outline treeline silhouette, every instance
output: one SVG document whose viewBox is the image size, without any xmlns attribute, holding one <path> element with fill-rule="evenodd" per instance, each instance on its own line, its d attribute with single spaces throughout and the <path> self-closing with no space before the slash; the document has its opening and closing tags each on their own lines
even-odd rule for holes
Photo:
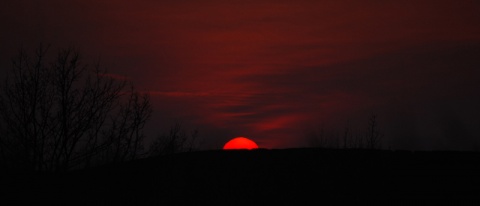
<svg viewBox="0 0 480 206">
<path fill-rule="evenodd" d="M 85 63 L 78 50 L 72 47 L 60 49 L 52 54 L 50 46 L 41 45 L 30 53 L 21 48 L 18 55 L 12 59 L 12 66 L 4 83 L 1 87 L 0 100 L 0 158 L 2 171 L 22 172 L 60 172 L 112 163 L 128 161 L 148 156 L 166 154 L 183 151 L 187 148 L 193 148 L 193 141 L 189 140 L 198 136 L 196 131 L 192 136 L 186 135 L 185 130 L 180 124 L 173 125 L 170 133 L 158 136 L 150 148 L 145 148 L 144 142 L 145 136 L 143 129 L 153 110 L 148 95 L 140 93 L 127 78 L 119 78 L 103 69 L 97 61 L 92 64 Z"/>
<path fill-rule="evenodd" d="M 45 203 L 63 205 L 141 205 L 226 204 L 230 205 L 259 204 L 338 204 L 378 203 L 385 204 L 405 203 L 424 204 L 449 201 L 455 205 L 463 202 L 480 203 L 478 185 L 480 181 L 480 152 L 434 152 L 381 150 L 384 135 L 380 128 L 377 114 L 372 114 L 364 128 L 356 131 L 347 126 L 343 132 L 326 131 L 322 128 L 307 135 L 313 148 L 195 151 L 200 137 L 198 130 L 188 130 L 180 123 L 175 123 L 166 131 L 156 137 L 147 149 L 143 128 L 153 112 L 149 96 L 136 90 L 132 83 L 108 73 L 97 63 L 89 65 L 84 63 L 79 52 L 73 48 L 62 49 L 50 56 L 50 47 L 39 47 L 31 54 L 22 49 L 13 60 L 11 72 L 1 87 L 0 94 L 0 189 L 3 193 L 2 203 L 9 205 L 33 205 Z"/>
<path fill-rule="evenodd" d="M 308 142 L 308 147 L 320 148 L 337 149 L 362 149 L 375 150 L 384 149 L 382 144 L 384 140 L 385 134 L 381 130 L 379 126 L 378 118 L 378 114 L 371 114 L 368 119 L 365 129 L 357 131 L 352 129 L 348 124 L 343 131 L 328 130 L 323 127 L 318 128 L 318 130 L 313 130 L 306 134 L 305 136 Z"/>
</svg>

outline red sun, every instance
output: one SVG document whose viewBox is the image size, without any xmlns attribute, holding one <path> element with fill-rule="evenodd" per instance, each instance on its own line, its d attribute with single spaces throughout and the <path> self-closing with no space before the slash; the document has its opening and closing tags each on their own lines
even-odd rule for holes
<svg viewBox="0 0 480 206">
<path fill-rule="evenodd" d="M 237 137 L 232 139 L 225 144 L 223 148 L 224 150 L 235 149 L 247 149 L 249 150 L 254 149 L 258 149 L 258 145 L 253 141 L 247 138 L 243 137 Z"/>
</svg>

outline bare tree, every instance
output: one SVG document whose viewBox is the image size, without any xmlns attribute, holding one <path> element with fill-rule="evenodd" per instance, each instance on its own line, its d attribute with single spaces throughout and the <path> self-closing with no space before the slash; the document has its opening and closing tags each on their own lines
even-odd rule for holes
<svg viewBox="0 0 480 206">
<path fill-rule="evenodd" d="M 149 150 L 149 156 L 155 156 L 168 155 L 181 152 L 190 152 L 196 149 L 196 145 L 198 138 L 198 134 L 199 134 L 197 129 L 192 130 L 190 132 L 183 127 L 182 124 L 177 122 L 169 129 L 168 133 L 160 135 L 155 139 Z"/>
<path fill-rule="evenodd" d="M 340 133 L 333 130 L 326 130 L 322 127 L 319 131 L 312 131 L 306 135 L 308 142 L 309 146 L 317 147 L 322 148 L 341 148 L 348 149 L 346 148 L 365 149 L 380 149 L 382 145 L 382 141 L 384 134 L 380 131 L 377 119 L 377 115 L 373 114 L 369 118 L 368 124 L 366 132 L 359 132 L 356 130 L 352 130 L 348 122 L 344 130 L 342 136 Z"/>
<path fill-rule="evenodd" d="M 365 141 L 367 149 L 380 149 L 381 147 L 381 141 L 383 137 L 383 135 L 379 130 L 377 119 L 377 115 L 373 114 L 374 115 L 371 115 L 369 120 L 368 125 L 367 131 L 365 137 Z"/>
<path fill-rule="evenodd" d="M 311 131 L 307 134 L 306 135 L 308 145 L 315 148 L 323 148 L 327 147 L 327 141 L 324 129 L 323 130 L 323 127 L 316 131 Z"/>
<path fill-rule="evenodd" d="M 312 131 L 310 132 L 306 135 L 309 146 L 311 146 L 317 148 L 339 148 L 340 146 L 340 140 L 339 133 L 333 130 L 326 130 L 322 127 L 317 131 Z"/>
<path fill-rule="evenodd" d="M 98 63 L 91 66 L 84 64 L 81 60 L 79 52 L 72 48 L 60 50 L 53 60 L 47 61 L 48 48 L 40 46 L 31 57 L 23 49 L 13 61 L 13 68 L 3 87 L 0 96 L 0 121 L 2 122 L 0 144 L 3 157 L 9 165 L 29 170 L 42 171 L 64 171 L 83 164 L 87 166 L 93 163 L 109 161 L 121 161 L 135 158 L 142 143 L 143 136 L 142 129 L 151 112 L 151 108 L 148 96 L 138 94 L 132 87 L 126 90 L 127 82 L 114 79 L 109 77 L 105 70 L 101 70 Z"/>
<path fill-rule="evenodd" d="M 352 140 L 352 144 L 351 148 L 359 149 L 363 149 L 365 146 L 365 140 L 364 140 L 365 138 L 362 133 L 358 133 L 354 135 Z"/>
<path fill-rule="evenodd" d="M 348 121 L 344 131 L 343 140 L 343 148 L 345 149 L 349 147 L 350 145 L 349 146 L 350 136 L 350 130 L 348 125 Z"/>
</svg>

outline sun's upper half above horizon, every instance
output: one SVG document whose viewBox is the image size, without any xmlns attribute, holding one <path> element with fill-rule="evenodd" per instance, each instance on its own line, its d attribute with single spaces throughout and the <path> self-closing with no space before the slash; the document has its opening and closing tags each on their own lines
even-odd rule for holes
<svg viewBox="0 0 480 206">
<path fill-rule="evenodd" d="M 224 150 L 239 149 L 245 149 L 249 150 L 253 149 L 257 149 L 259 148 L 257 144 L 252 140 L 249 139 L 245 137 L 235 137 L 227 142 L 224 146 L 223 148 Z"/>
</svg>

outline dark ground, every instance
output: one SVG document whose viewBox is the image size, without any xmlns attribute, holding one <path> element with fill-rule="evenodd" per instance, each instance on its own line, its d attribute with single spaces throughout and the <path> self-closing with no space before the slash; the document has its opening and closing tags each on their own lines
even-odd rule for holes
<svg viewBox="0 0 480 206">
<path fill-rule="evenodd" d="M 299 148 L 297 149 L 220 151 L 204 151 L 178 154 L 170 156 L 144 159 L 118 165 L 112 165 L 64 174 L 21 175 L 17 174 L 2 177 L 2 199 L 9 202 L 1 205 L 37 205 L 41 203 L 67 205 L 206 205 L 211 204 L 234 205 L 246 204 L 267 205 L 281 204 L 294 205 L 351 205 L 355 204 L 408 205 L 426 205 L 430 203 L 446 205 L 480 205 L 480 153 L 468 152 L 422 152 L 398 151 L 334 150 Z"/>
</svg>

